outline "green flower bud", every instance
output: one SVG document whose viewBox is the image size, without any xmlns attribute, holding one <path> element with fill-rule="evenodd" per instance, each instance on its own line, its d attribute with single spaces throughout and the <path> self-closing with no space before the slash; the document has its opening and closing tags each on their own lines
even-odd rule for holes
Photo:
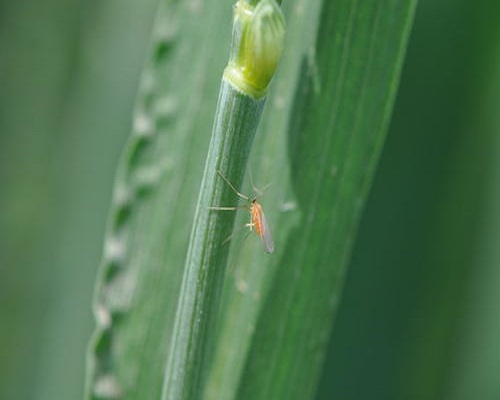
<svg viewBox="0 0 500 400">
<path fill-rule="evenodd" d="M 257 98 L 264 96 L 268 85 L 276 70 L 283 48 L 285 29 L 285 20 L 280 7 L 275 0 L 261 0 L 254 9 L 244 1 L 240 0 L 235 6 L 233 32 L 233 40 L 230 60 L 224 74 L 225 78 L 241 91 Z"/>
</svg>

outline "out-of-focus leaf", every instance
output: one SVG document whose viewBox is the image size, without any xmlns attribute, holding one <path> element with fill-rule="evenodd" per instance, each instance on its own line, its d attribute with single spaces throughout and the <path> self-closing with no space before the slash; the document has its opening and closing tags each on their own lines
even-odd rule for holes
<svg viewBox="0 0 500 400">
<path fill-rule="evenodd" d="M 163 3 L 154 28 L 150 61 L 144 70 L 136 107 L 133 132 L 128 144 L 118 173 L 95 307 L 98 325 L 90 351 L 90 366 L 88 388 L 88 398 L 114 398 L 118 396 L 128 399 L 160 398 L 166 353 L 173 325 L 179 287 L 203 165 L 210 134 L 217 92 L 224 63 L 227 58 L 230 35 L 231 4 L 169 1 Z"/>
<path fill-rule="evenodd" d="M 486 337 L 494 332 L 479 328 L 464 319 L 464 311 L 475 308 L 469 286 L 481 278 L 483 271 L 478 262 L 482 245 L 490 240 L 490 233 L 481 232 L 485 214 L 484 205 L 489 203 L 495 147 L 494 142 L 498 130 L 489 125 L 496 100 L 486 99 L 485 92 L 498 93 L 491 75 L 495 68 L 491 55 L 497 46 L 498 16 L 489 0 L 473 3 L 453 0 L 444 2 L 420 1 L 389 137 L 364 220 L 350 270 L 350 277 L 332 338 L 328 364 L 324 374 L 320 399 L 330 399 L 333 393 L 344 399 L 370 398 L 387 400 L 408 399 L 478 398 L 495 386 L 491 365 L 497 350 L 490 344 L 487 351 L 492 358 L 480 357 L 485 364 L 468 362 L 462 355 L 462 337 L 476 331 L 484 333 Z M 469 339 L 475 346 L 481 342 L 480 335 Z M 457 358 L 463 363 L 459 375 L 456 370 Z M 475 390 L 469 392 L 462 390 L 468 385 Z M 491 101 L 490 109 L 485 111 L 485 103 Z M 492 273 L 491 284 L 496 279 Z M 491 323 L 486 317 L 482 322 Z"/>
</svg>

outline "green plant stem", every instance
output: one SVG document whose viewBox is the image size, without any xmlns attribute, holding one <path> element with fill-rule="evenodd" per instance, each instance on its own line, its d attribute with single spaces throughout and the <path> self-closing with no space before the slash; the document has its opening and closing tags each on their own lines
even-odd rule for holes
<svg viewBox="0 0 500 400">
<path fill-rule="evenodd" d="M 274 0 L 263 0 L 253 7 L 240 0 L 235 4 L 230 58 L 222 80 L 212 135 L 202 181 L 186 260 L 165 373 L 162 394 L 162 400 L 191 400 L 199 397 L 213 347 L 213 335 L 229 248 L 225 243 L 234 225 L 235 213 L 220 212 L 209 207 L 237 205 L 237 198 L 233 188 L 218 175 L 223 175 L 236 188 L 240 187 L 244 176 L 251 147 L 264 105 L 268 85 L 275 71 L 282 52 L 285 24 L 282 11 Z"/>
<path fill-rule="evenodd" d="M 202 367 L 207 363 L 207 344 L 210 338 L 211 327 L 215 322 L 229 246 L 223 243 L 230 234 L 234 223 L 235 213 L 209 210 L 210 206 L 235 205 L 237 198 L 232 190 L 218 175 L 218 171 L 230 181 L 238 189 L 241 185 L 250 149 L 265 101 L 264 97 L 257 100 L 240 92 L 223 78 L 221 87 L 211 141 L 202 181 L 184 273 L 169 356 L 165 374 L 162 399 L 195 399 L 199 390 Z"/>
</svg>

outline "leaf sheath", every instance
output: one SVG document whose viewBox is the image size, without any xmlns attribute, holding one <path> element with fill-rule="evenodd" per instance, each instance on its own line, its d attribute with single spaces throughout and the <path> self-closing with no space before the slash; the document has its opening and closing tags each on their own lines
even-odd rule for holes
<svg viewBox="0 0 500 400">
<path fill-rule="evenodd" d="M 229 249 L 228 245 L 223 243 L 230 234 L 234 223 L 235 213 L 209 210 L 210 206 L 229 206 L 237 204 L 237 197 L 232 189 L 218 176 L 218 172 L 228 179 L 238 189 L 241 185 L 250 149 L 265 101 L 264 98 L 257 100 L 238 91 L 223 78 L 221 87 L 212 136 L 198 200 L 183 278 L 168 362 L 166 368 L 162 399 L 196 399 L 202 377 L 201 372 L 209 356 L 209 344 L 218 308 L 218 303 Z"/>
</svg>

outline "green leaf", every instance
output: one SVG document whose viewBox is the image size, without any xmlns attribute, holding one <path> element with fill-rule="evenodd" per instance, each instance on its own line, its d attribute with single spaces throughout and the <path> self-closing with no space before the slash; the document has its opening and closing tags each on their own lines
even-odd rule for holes
<svg viewBox="0 0 500 400">
<path fill-rule="evenodd" d="M 211 371 L 212 377 L 207 386 L 207 399 L 304 398 L 313 397 L 333 316 L 338 304 L 343 276 L 358 222 L 386 131 L 415 4 L 411 2 L 384 1 L 371 4 L 349 1 L 325 3 L 314 57 L 304 60 L 294 99 L 295 104 L 287 109 L 288 123 L 270 130 L 258 150 L 263 169 L 272 169 L 265 175 L 282 187 L 265 198 L 268 211 L 279 231 L 276 245 L 279 256 L 271 261 L 255 249 L 237 258 L 233 281 L 226 290 L 218 351 Z M 280 160 L 290 160 L 291 187 L 287 189 L 281 177 L 286 169 L 269 163 L 269 159 Z"/>
<path fill-rule="evenodd" d="M 228 272 L 226 276 L 222 310 L 201 307 L 218 316 L 218 329 L 202 330 L 195 340 L 206 342 L 206 349 L 187 361 L 188 368 L 203 368 L 201 379 L 194 373 L 189 391 L 207 399 L 309 398 L 313 395 L 354 234 L 384 138 L 391 110 L 415 3 L 411 0 L 307 2 L 292 0 L 284 4 L 288 28 L 283 59 L 270 93 L 251 157 L 251 164 L 257 186 L 273 183 L 260 200 L 275 236 L 276 250 L 272 256 L 263 252 L 257 237 L 233 237 Z M 172 356 L 169 352 L 176 313 L 196 297 L 178 297 L 190 232 L 203 227 L 191 227 L 215 108 L 216 93 L 229 50 L 231 5 L 212 0 L 203 3 L 167 1 L 157 19 L 151 61 L 143 74 L 133 132 L 119 170 L 95 304 L 97 328 L 91 345 L 87 393 L 89 398 L 155 399 L 160 397 L 166 360 Z M 217 303 L 217 280 L 206 282 L 216 298 L 200 296 L 195 301 Z M 237 215 L 238 224 L 248 223 L 248 213 Z M 213 179 L 215 170 L 204 172 Z M 224 246 L 216 241 L 210 246 Z"/>
</svg>

